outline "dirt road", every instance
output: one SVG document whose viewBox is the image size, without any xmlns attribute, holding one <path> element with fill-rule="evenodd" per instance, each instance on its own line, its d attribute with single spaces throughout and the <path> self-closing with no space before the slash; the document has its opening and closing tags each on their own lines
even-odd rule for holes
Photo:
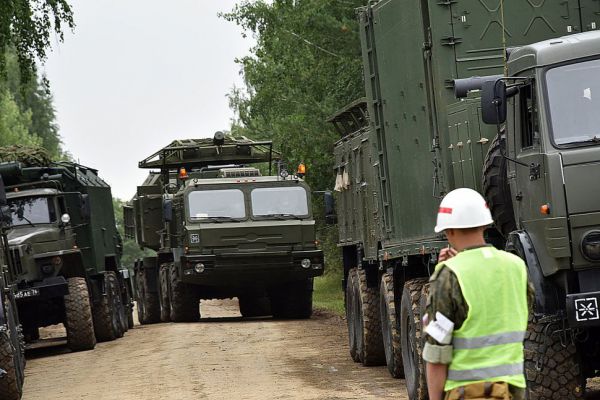
<svg viewBox="0 0 600 400">
<path fill-rule="evenodd" d="M 231 399 L 407 399 L 402 380 L 392 380 L 384 367 L 364 368 L 350 360 L 346 346 L 345 324 L 336 317 L 318 315 L 307 321 L 242 320 L 235 301 L 213 301 L 202 308 L 203 322 L 191 324 L 164 324 L 137 326 L 118 341 L 98 344 L 95 351 L 70 354 L 63 344 L 28 351 L 24 400 L 76 399 L 80 400 Z"/>
</svg>

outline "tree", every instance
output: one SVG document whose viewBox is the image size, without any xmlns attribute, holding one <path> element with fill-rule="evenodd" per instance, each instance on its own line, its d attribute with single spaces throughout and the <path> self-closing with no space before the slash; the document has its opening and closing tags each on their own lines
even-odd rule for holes
<svg viewBox="0 0 600 400">
<path fill-rule="evenodd" d="M 246 88 L 236 88 L 229 94 L 230 104 L 238 117 L 231 129 L 234 134 L 241 134 L 260 139 L 272 139 L 275 145 L 290 162 L 290 168 L 303 160 L 308 166 L 307 179 L 314 189 L 324 189 L 332 186 L 333 179 L 332 166 L 333 145 L 338 137 L 325 121 L 327 117 L 346 104 L 363 95 L 360 49 L 355 9 L 363 4 L 364 0 L 274 0 L 271 4 L 264 1 L 244 1 L 223 17 L 238 24 L 243 28 L 246 35 L 253 34 L 258 44 L 251 50 L 251 55 L 237 60 L 241 66 Z"/>
<path fill-rule="evenodd" d="M 74 28 L 73 14 L 70 6 L 66 0 L 11 0 L 0 2 L 0 71 L 5 72 L 6 62 L 4 56 L 13 47 L 16 51 L 22 76 L 26 81 L 33 76 L 36 69 L 36 59 L 45 60 L 47 50 L 50 46 L 50 37 L 52 33 L 56 34 L 59 40 L 63 40 L 63 23 L 70 28 Z"/>
</svg>

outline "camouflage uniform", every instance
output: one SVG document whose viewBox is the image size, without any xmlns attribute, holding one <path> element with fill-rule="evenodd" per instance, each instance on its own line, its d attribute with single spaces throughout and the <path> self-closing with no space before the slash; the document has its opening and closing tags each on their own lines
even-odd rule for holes
<svg viewBox="0 0 600 400">
<path fill-rule="evenodd" d="M 425 323 L 429 321 L 433 321 L 436 312 L 439 312 L 454 322 L 454 329 L 458 331 L 466 319 L 468 314 L 468 305 L 464 298 L 456 275 L 448 268 L 442 266 L 430 277 L 430 287 L 424 319 Z M 430 363 L 436 363 L 449 364 L 452 359 L 452 345 L 441 345 L 434 339 L 430 336 L 426 334 L 426 343 L 423 354 L 423 358 Z M 509 387 L 514 400 L 525 400 L 525 393 L 523 389 L 511 386 Z M 528 285 L 528 302 L 531 309 L 534 299 L 534 290 L 530 282 Z"/>
</svg>

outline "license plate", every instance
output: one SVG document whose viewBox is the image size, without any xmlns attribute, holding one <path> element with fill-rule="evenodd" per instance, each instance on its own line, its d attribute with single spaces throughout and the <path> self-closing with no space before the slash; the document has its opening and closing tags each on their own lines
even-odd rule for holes
<svg viewBox="0 0 600 400">
<path fill-rule="evenodd" d="M 40 294 L 39 289 L 24 289 L 26 290 L 22 290 L 18 291 L 15 295 L 15 298 L 20 299 L 38 296 Z"/>
</svg>

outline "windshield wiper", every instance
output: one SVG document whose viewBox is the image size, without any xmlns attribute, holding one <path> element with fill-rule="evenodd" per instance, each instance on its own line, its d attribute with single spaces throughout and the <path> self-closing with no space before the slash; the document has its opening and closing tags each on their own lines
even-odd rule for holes
<svg viewBox="0 0 600 400">
<path fill-rule="evenodd" d="M 595 136 L 591 138 L 583 141 L 577 142 L 580 143 L 600 143 L 600 138 L 599 136 Z"/>
<path fill-rule="evenodd" d="M 277 214 L 269 214 L 261 215 L 261 217 L 270 218 L 274 218 L 282 220 L 292 219 L 296 219 L 301 220 L 302 218 L 294 214 L 284 213 L 279 213 Z"/>
<path fill-rule="evenodd" d="M 25 220 L 27 223 L 33 227 L 35 227 L 35 226 L 28 218 L 24 216 L 19 216 L 21 217 L 17 217 L 21 220 Z"/>
</svg>

